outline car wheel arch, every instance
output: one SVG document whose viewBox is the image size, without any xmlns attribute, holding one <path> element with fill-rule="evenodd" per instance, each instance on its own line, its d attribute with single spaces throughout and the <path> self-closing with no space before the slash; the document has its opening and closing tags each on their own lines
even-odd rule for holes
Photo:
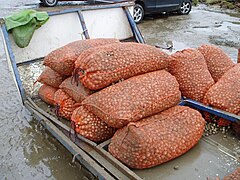
<svg viewBox="0 0 240 180">
<path fill-rule="evenodd" d="M 145 12 L 146 7 L 145 9 L 145 4 L 142 0 L 138 0 L 134 2 L 136 3 L 134 4 L 140 4 L 143 8 Z"/>
</svg>

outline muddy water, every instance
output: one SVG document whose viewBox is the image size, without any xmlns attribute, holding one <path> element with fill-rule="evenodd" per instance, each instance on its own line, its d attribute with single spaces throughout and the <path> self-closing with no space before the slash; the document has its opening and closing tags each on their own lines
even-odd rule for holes
<svg viewBox="0 0 240 180">
<path fill-rule="evenodd" d="M 85 178 L 92 179 L 92 175 L 85 170 L 77 163 L 71 163 L 71 159 L 72 157 L 70 153 L 40 126 L 34 121 L 27 110 L 22 105 L 18 94 L 11 77 L 11 73 L 8 68 L 6 61 L 2 59 L 0 61 L 0 70 L 1 74 L 0 79 L 0 149 L 0 179 L 44 179 L 48 178 L 53 179 L 83 179 Z"/>
<path fill-rule="evenodd" d="M 0 43 L 0 133 L 0 179 L 88 179 L 92 179 L 91 174 L 82 169 L 80 165 L 76 163 L 71 163 L 71 154 L 67 151 L 58 142 L 33 120 L 28 111 L 22 105 L 16 89 L 12 80 L 11 74 L 8 68 L 3 51 L 2 43 Z M 210 8 L 201 6 L 193 9 L 189 16 L 173 16 L 147 17 L 139 26 L 148 44 L 154 45 L 157 43 L 161 45 L 171 40 L 174 46 L 173 52 L 188 47 L 196 47 L 204 43 L 209 43 L 219 45 L 236 61 L 237 53 L 237 47 L 239 47 L 240 30 L 239 19 L 240 15 L 232 12 L 224 13 L 220 10 L 216 8 Z M 38 8 L 38 0 L 0 0 L 0 16 L 5 16 L 15 11 L 25 8 Z M 60 6 L 56 8 L 64 8 Z"/>
</svg>

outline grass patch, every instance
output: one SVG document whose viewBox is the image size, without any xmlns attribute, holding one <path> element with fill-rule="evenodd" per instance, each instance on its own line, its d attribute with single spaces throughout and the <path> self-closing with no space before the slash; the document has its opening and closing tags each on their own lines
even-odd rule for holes
<svg viewBox="0 0 240 180">
<path fill-rule="evenodd" d="M 192 3 L 195 7 L 197 5 L 199 1 L 197 0 L 193 0 Z"/>
<path fill-rule="evenodd" d="M 231 9 L 235 9 L 239 11 L 240 13 L 240 0 L 194 0 L 192 1 L 194 5 L 197 5 L 198 2 L 202 2 L 210 5 L 218 4 L 221 8 Z"/>
</svg>

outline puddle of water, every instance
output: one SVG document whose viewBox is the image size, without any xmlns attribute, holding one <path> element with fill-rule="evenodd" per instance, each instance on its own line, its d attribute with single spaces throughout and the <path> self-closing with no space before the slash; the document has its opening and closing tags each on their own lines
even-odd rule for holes
<svg viewBox="0 0 240 180">
<path fill-rule="evenodd" d="M 229 32 L 229 30 L 237 28 L 240 28 L 240 22 L 231 22 L 225 21 L 218 24 L 216 23 L 213 25 L 193 26 L 193 28 L 197 31 L 201 33 L 201 32 L 204 33 L 210 33 L 212 34 L 214 30 Z"/>
<path fill-rule="evenodd" d="M 239 28 L 240 30 L 240 22 L 226 22 L 224 21 L 221 26 L 217 28 L 218 30 L 225 31 L 229 31 L 231 27 L 235 28 Z"/>
<path fill-rule="evenodd" d="M 200 33 L 205 33 L 203 34 L 208 33 L 213 33 L 213 29 L 210 27 L 206 27 L 208 28 L 193 28 Z"/>
<path fill-rule="evenodd" d="M 170 41 L 172 44 L 173 45 L 171 49 L 167 50 L 166 49 L 162 49 L 162 51 L 163 51 L 170 55 L 171 54 L 176 53 L 174 52 L 180 51 L 184 49 L 189 48 L 189 46 L 182 42 L 172 41 Z M 158 43 L 155 45 L 160 45 Z M 165 44 L 161 45 L 164 46 L 165 46 Z"/>
<path fill-rule="evenodd" d="M 240 42 L 240 24 L 231 22 L 240 22 L 240 19 L 235 17 L 230 16 L 227 14 L 211 11 L 202 10 L 202 9 L 198 7 L 194 7 L 191 13 L 183 18 L 180 18 L 183 16 L 170 16 L 167 18 L 156 18 L 152 20 L 146 20 L 138 25 L 147 43 L 152 45 L 159 44 L 163 44 L 169 41 L 173 41 L 184 44 L 183 48 L 184 47 L 189 47 L 194 48 L 198 47 L 203 44 L 212 44 L 220 46 L 233 60 L 235 63 L 237 58 L 237 48 Z"/>
</svg>

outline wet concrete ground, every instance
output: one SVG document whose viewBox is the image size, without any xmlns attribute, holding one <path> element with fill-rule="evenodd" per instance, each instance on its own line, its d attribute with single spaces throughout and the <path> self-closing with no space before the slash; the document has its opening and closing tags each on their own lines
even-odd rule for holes
<svg viewBox="0 0 240 180">
<path fill-rule="evenodd" d="M 199 46 L 203 44 L 213 44 L 221 47 L 232 59 L 235 63 L 237 60 L 237 50 L 240 46 L 240 14 L 229 13 L 227 14 L 223 12 L 216 8 L 209 8 L 205 5 L 201 5 L 196 8 L 187 16 L 167 15 L 156 17 L 158 16 L 149 17 L 145 18 L 144 22 L 139 24 L 139 27 L 147 43 L 152 45 L 159 44 L 164 44 L 169 41 L 172 41 L 174 46 L 174 51 L 183 49 L 189 47 L 194 48 Z"/>
<path fill-rule="evenodd" d="M 31 116 L 22 105 L 12 78 L 11 73 L 8 68 L 1 42 L 0 44 L 0 70 L 1 74 L 0 79 L 0 166 L 0 179 L 68 179 L 84 179 L 91 178 L 90 174 L 81 170 L 80 165 L 71 163 L 71 154 L 67 151 L 50 135 L 33 121 Z M 232 12 L 225 13 L 217 8 L 210 8 L 202 5 L 194 9 L 188 16 L 161 16 L 147 17 L 139 26 L 140 29 L 148 44 L 164 44 L 168 41 L 172 41 L 174 46 L 174 51 L 188 47 L 197 47 L 202 44 L 209 43 L 219 45 L 236 62 L 237 56 L 237 48 L 240 47 L 240 14 Z M 5 16 L 24 8 L 37 8 L 38 0 L 0 0 L 0 16 Z M 60 6 L 56 8 L 64 8 Z"/>
</svg>

